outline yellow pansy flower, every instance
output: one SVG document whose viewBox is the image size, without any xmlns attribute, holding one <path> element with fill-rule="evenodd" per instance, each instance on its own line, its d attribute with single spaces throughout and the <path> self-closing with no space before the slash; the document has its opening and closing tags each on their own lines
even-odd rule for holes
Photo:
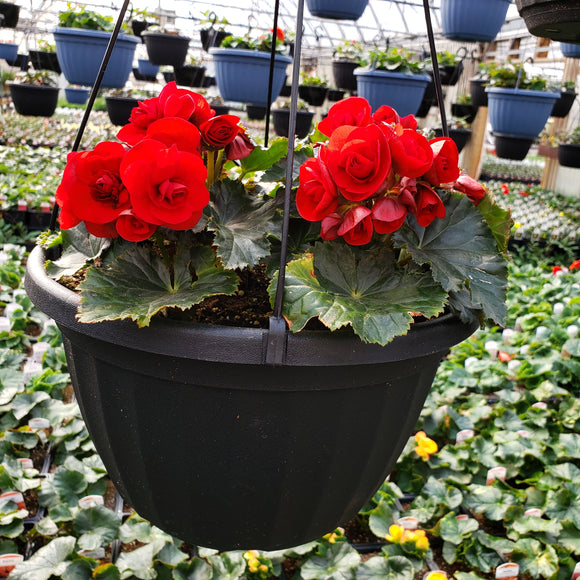
<svg viewBox="0 0 580 580">
<path fill-rule="evenodd" d="M 428 437 L 423 430 L 416 433 L 415 438 L 416 446 L 415 451 L 423 460 L 427 461 L 431 455 L 437 452 L 438 448 L 437 443 Z"/>
</svg>

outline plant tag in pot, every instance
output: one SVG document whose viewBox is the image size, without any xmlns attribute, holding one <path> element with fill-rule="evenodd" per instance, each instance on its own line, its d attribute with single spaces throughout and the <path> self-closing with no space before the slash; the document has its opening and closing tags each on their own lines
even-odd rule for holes
<svg viewBox="0 0 580 580">
<path fill-rule="evenodd" d="M 510 562 L 499 566 L 496 569 L 495 578 L 499 580 L 517 580 L 519 572 L 519 565 L 515 563 Z"/>
<path fill-rule="evenodd" d="M 489 469 L 487 473 L 486 484 L 489 485 L 495 480 L 498 479 L 505 482 L 507 472 L 506 468 L 502 466 L 500 466 Z"/>
</svg>

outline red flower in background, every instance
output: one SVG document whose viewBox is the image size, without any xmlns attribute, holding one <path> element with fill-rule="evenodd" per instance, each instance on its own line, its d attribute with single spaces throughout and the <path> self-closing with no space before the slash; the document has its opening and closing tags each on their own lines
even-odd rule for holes
<svg viewBox="0 0 580 580">
<path fill-rule="evenodd" d="M 570 264 L 569 269 L 571 271 L 576 269 L 580 269 L 580 259 L 574 261 Z"/>
</svg>

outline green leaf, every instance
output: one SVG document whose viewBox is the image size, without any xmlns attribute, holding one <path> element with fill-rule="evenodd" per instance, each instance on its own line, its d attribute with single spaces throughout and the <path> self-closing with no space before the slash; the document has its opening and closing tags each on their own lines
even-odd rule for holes
<svg viewBox="0 0 580 580">
<path fill-rule="evenodd" d="M 500 489 L 493 486 L 483 486 L 474 484 L 469 486 L 469 494 L 466 499 L 467 506 L 471 507 L 478 513 L 483 513 L 491 520 L 502 520 L 509 506 L 514 504 L 517 500 L 509 494 L 503 494 Z"/>
<path fill-rule="evenodd" d="M 360 562 L 360 555 L 346 542 L 338 542 L 328 546 L 324 555 L 318 555 L 308 558 L 303 564 L 301 568 L 301 575 L 304 580 L 354 580 L 355 576 L 355 568 Z"/>
<path fill-rule="evenodd" d="M 138 548 L 131 552 L 122 552 L 117 560 L 116 565 L 121 573 L 122 577 L 132 577 L 128 574 L 131 573 L 140 580 L 155 580 L 157 573 L 154 569 L 153 564 L 153 560 L 156 554 L 161 550 L 165 543 L 163 539 L 157 538 L 150 543 Z"/>
<path fill-rule="evenodd" d="M 287 154 L 288 146 L 288 142 L 287 138 L 279 138 L 270 143 L 267 149 L 260 146 L 255 147 L 251 154 L 240 161 L 243 173 L 244 174 L 257 171 L 264 171 L 268 169 L 275 163 L 279 161 L 283 156 Z"/>
<path fill-rule="evenodd" d="M 186 554 L 180 550 L 172 542 L 168 542 L 157 555 L 157 559 L 169 566 L 174 567 L 188 558 Z"/>
<path fill-rule="evenodd" d="M 72 275 L 90 261 L 95 259 L 100 256 L 110 245 L 112 241 L 108 238 L 99 238 L 88 234 L 83 223 L 78 226 L 61 232 L 63 249 L 62 255 L 58 260 L 47 263 L 46 270 L 47 274 L 54 279 Z"/>
<path fill-rule="evenodd" d="M 214 570 L 214 578 L 221 580 L 237 580 L 244 572 L 247 564 L 243 558 L 243 553 L 240 551 L 231 551 L 212 556 L 208 559 Z"/>
<path fill-rule="evenodd" d="M 212 567 L 204 560 L 198 557 L 194 557 L 191 561 L 179 563 L 173 571 L 173 576 L 174 580 L 212 580 L 213 574 Z"/>
<path fill-rule="evenodd" d="M 193 248 L 190 252 L 185 249 L 178 250 L 175 257 L 173 281 L 161 258 L 141 247 L 135 245 L 120 256 L 111 264 L 106 267 L 89 269 L 85 281 L 81 284 L 82 296 L 79 312 L 79 320 L 86 323 L 129 318 L 135 320 L 140 327 L 148 326 L 152 317 L 162 309 L 172 307 L 187 309 L 200 302 L 209 295 L 221 294 L 232 294 L 237 289 L 237 278 L 233 272 L 226 272 L 216 263 L 214 255 L 210 248 L 204 247 Z M 197 277 L 196 281 L 192 282 L 189 266 L 194 267 Z"/>
<path fill-rule="evenodd" d="M 458 520 L 454 512 L 450 512 L 438 522 L 438 527 L 441 538 L 445 541 L 456 545 L 460 544 L 475 531 L 479 528 L 478 522 L 473 518 Z"/>
<path fill-rule="evenodd" d="M 502 209 L 495 201 L 494 197 L 490 192 L 486 192 L 485 196 L 478 205 L 477 209 L 485 219 L 487 224 L 491 231 L 501 252 L 505 252 L 507 248 L 507 243 L 509 239 L 513 221 L 510 217 L 510 211 Z"/>
<path fill-rule="evenodd" d="M 561 522 L 568 521 L 572 523 L 580 530 L 580 506 L 578 503 L 578 497 L 580 497 L 580 485 L 572 483 L 564 482 L 559 490 L 550 490 L 547 495 L 546 502 L 545 512 L 548 516 Z"/>
<path fill-rule="evenodd" d="M 482 306 L 487 317 L 499 323 L 505 321 L 506 313 L 507 264 L 503 256 L 498 253 L 497 246 L 493 236 L 480 214 L 469 199 L 464 196 L 454 194 L 444 198 L 447 213 L 445 218 L 436 220 L 425 228 L 420 227 L 414 218 L 410 219 L 407 226 L 399 229 L 395 236 L 396 242 L 405 246 L 418 264 L 431 264 L 434 279 L 447 291 L 459 291 L 464 289 L 467 283 L 473 304 Z"/>
<path fill-rule="evenodd" d="M 313 258 L 307 256 L 289 263 L 287 267 L 284 300 L 284 314 L 294 332 L 301 330 L 311 318 L 317 317 L 332 331 L 351 324 L 355 333 L 365 342 L 372 342 L 385 345 L 396 336 L 406 333 L 412 321 L 410 311 L 420 312 L 429 318 L 442 312 L 446 297 L 445 293 L 429 274 L 410 273 L 397 268 L 390 250 L 378 244 L 371 252 L 366 246 L 364 251 L 339 241 L 316 244 Z M 275 292 L 275 280 L 269 287 L 271 298 Z"/>
<path fill-rule="evenodd" d="M 517 542 L 511 558 L 520 565 L 521 569 L 534 578 L 550 578 L 558 571 L 559 565 L 558 557 L 556 552 L 552 546 L 546 545 L 542 546 L 537 540 L 531 539 L 522 539 Z"/>
<path fill-rule="evenodd" d="M 536 517 L 523 515 L 515 520 L 511 525 L 514 531 L 519 535 L 524 535 L 532 533 L 535 534 L 540 532 L 552 534 L 558 536 L 563 527 L 557 520 L 544 520 L 546 519 Z M 513 536 L 507 534 L 510 538 Z"/>
<path fill-rule="evenodd" d="M 52 576 L 59 576 L 64 570 L 66 566 L 65 561 L 73 551 L 75 546 L 75 538 L 67 536 L 55 539 L 45 546 L 41 547 L 38 551 L 33 554 L 30 559 L 24 561 L 17 565 L 15 569 L 10 573 L 11 580 L 47 580 Z"/>
<path fill-rule="evenodd" d="M 384 539 L 389 531 L 389 527 L 395 523 L 394 509 L 390 506 L 388 501 L 381 500 L 375 509 L 373 509 L 369 517 L 369 529 L 378 537 Z"/>
<path fill-rule="evenodd" d="M 430 476 L 421 492 L 422 495 L 432 498 L 439 504 L 452 510 L 461 505 L 463 496 L 460 490 Z"/>
<path fill-rule="evenodd" d="M 11 404 L 13 413 L 16 419 L 21 419 L 27 415 L 35 406 L 44 401 L 50 399 L 50 394 L 40 391 L 29 394 L 29 393 L 18 395 L 14 398 Z"/>
<path fill-rule="evenodd" d="M 263 174 L 262 180 L 268 182 L 273 182 L 284 183 L 286 178 L 287 158 L 283 158 Z M 300 166 L 309 158 L 314 154 L 310 147 L 303 147 L 294 151 L 293 170 L 292 179 L 294 185 L 298 179 Z"/>
<path fill-rule="evenodd" d="M 92 578 L 95 580 L 120 580 L 121 576 L 119 569 L 114 564 L 110 563 L 105 563 L 98 566 L 93 572 Z"/>
<path fill-rule="evenodd" d="M 22 379 L 22 373 L 16 370 L 9 368 L 0 368 L 0 405 L 5 405 L 11 402 L 17 393 L 23 390 Z"/>
<path fill-rule="evenodd" d="M 356 580 L 413 580 L 414 576 L 414 568 L 407 558 L 400 556 L 393 556 L 386 558 L 382 556 L 376 556 L 371 558 L 357 568 L 356 575 Z"/>
<path fill-rule="evenodd" d="M 568 354 L 569 356 L 580 357 L 580 339 L 570 339 L 566 341 L 562 348 L 562 352 Z"/>
<path fill-rule="evenodd" d="M 569 522 L 562 522 L 562 529 L 557 539 L 558 543 L 575 554 L 580 556 L 580 528 Z"/>
<path fill-rule="evenodd" d="M 225 267 L 229 269 L 242 268 L 246 266 L 253 266 L 270 253 L 270 243 L 268 239 L 268 235 L 280 236 L 280 218 L 276 210 L 275 200 L 250 195 L 241 182 L 225 180 L 215 184 L 212 188 L 212 200 L 210 204 L 211 219 L 208 228 L 216 233 L 214 243 L 218 248 L 217 252 Z"/>
<path fill-rule="evenodd" d="M 103 506 L 97 506 L 80 510 L 74 519 L 73 526 L 74 531 L 81 535 L 78 539 L 78 544 L 81 549 L 88 549 L 92 550 L 100 547 L 104 547 L 117 537 L 118 530 L 121 524 L 121 518 L 113 511 Z"/>
<path fill-rule="evenodd" d="M 580 434 L 576 433 L 564 433 L 560 435 L 558 441 L 558 446 L 561 447 L 562 452 L 562 456 L 567 458 L 574 459 L 580 459 Z"/>
</svg>

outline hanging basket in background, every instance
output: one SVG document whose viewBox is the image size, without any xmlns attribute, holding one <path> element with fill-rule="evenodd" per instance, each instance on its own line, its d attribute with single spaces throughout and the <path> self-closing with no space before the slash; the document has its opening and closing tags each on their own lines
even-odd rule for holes
<svg viewBox="0 0 580 580">
<path fill-rule="evenodd" d="M 270 53 L 254 50 L 226 48 L 214 48 L 209 50 L 214 60 L 216 80 L 221 96 L 224 100 L 267 106 L 269 70 L 270 66 Z M 272 87 L 272 102 L 278 97 L 286 79 L 286 68 L 293 61 L 289 57 L 278 54 L 275 56 L 274 73 Z"/>
<path fill-rule="evenodd" d="M 491 42 L 496 36 L 504 23 L 511 0 L 441 0 L 441 23 L 444 36 L 452 40 L 472 42 Z"/>
<path fill-rule="evenodd" d="M 561 118 L 566 117 L 569 113 L 571 109 L 576 98 L 576 93 L 573 91 L 562 91 L 560 96 L 558 100 L 554 103 L 551 114 L 552 117 Z"/>
<path fill-rule="evenodd" d="M 516 6 L 530 33 L 536 36 L 571 43 L 580 42 L 580 0 L 516 0 Z"/>
<path fill-rule="evenodd" d="M 0 2 L 0 28 L 16 28 L 19 18 L 20 6 L 9 2 Z"/>
<path fill-rule="evenodd" d="M 577 59 L 580 58 L 580 44 L 573 43 L 569 43 L 561 42 L 560 45 L 561 50 L 564 57 Z M 580 22 L 579 25 L 580 28 Z"/>
<path fill-rule="evenodd" d="M 189 46 L 190 40 L 188 37 L 157 32 L 144 31 L 141 36 L 146 47 L 150 63 L 154 65 L 163 65 L 179 67 L 184 64 Z"/>
<path fill-rule="evenodd" d="M 354 21 L 361 17 L 368 4 L 368 0 L 306 0 L 307 7 L 311 14 L 316 17 L 337 20 L 349 20 Z"/>
<path fill-rule="evenodd" d="M 380 70 L 369 70 L 359 69 L 354 72 L 357 79 L 357 90 L 358 96 L 365 98 L 375 112 L 382 105 L 388 105 L 392 107 L 402 116 L 418 113 L 425 91 L 432 79 L 426 74 L 410 74 Z"/>
<path fill-rule="evenodd" d="M 109 41 L 112 33 L 100 31 L 75 28 L 57 27 L 53 33 L 55 41 L 58 60 L 66 80 L 71 84 L 90 86 L 94 84 Z M 117 40 L 101 85 L 104 88 L 122 88 L 127 81 L 132 69 L 133 58 L 136 46 L 139 42 L 138 38 L 133 36 L 120 34 Z"/>
<path fill-rule="evenodd" d="M 79 104 L 83 105 L 87 102 L 89 95 L 89 89 L 85 88 L 75 87 L 66 87 L 65 90 L 65 96 L 68 102 L 72 104 Z"/>
<path fill-rule="evenodd" d="M 569 143 L 560 143 L 558 147 L 558 161 L 561 166 L 575 168 L 580 168 L 580 145 L 573 144 Z"/>
<path fill-rule="evenodd" d="M 520 137 L 512 135 L 503 135 L 494 132 L 494 139 L 496 150 L 496 155 L 500 158 L 521 161 L 526 157 L 534 140 L 533 138 Z"/>
<path fill-rule="evenodd" d="M 544 127 L 552 111 L 554 104 L 560 96 L 560 93 L 512 88 L 504 88 L 488 87 L 486 91 L 488 96 L 489 114 L 489 120 L 494 132 L 504 135 L 533 139 L 538 136 Z"/>
</svg>

